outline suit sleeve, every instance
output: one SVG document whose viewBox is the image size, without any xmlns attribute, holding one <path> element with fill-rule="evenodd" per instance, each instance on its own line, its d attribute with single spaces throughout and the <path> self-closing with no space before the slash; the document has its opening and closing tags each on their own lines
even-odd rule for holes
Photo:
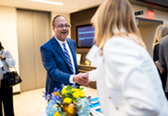
<svg viewBox="0 0 168 116">
<path fill-rule="evenodd" d="M 41 53 L 42 61 L 45 68 L 46 69 L 49 76 L 50 77 L 54 80 L 58 82 L 63 83 L 70 84 L 69 82 L 70 74 L 66 73 L 62 71 L 57 68 L 57 65 L 55 61 L 54 56 L 50 50 L 49 48 L 42 46 L 40 49 Z"/>
<path fill-rule="evenodd" d="M 142 60 L 144 56 L 142 58 L 136 49 L 132 49 L 131 45 L 129 45 L 130 43 L 111 42 L 106 45 L 106 46 L 104 54 L 105 58 L 105 63 L 107 67 L 108 71 L 109 72 L 106 72 L 107 76 L 106 83 L 109 97 L 112 97 L 112 101 L 115 106 L 116 104 L 116 107 L 120 107 L 119 103 L 121 103 L 120 98 L 121 97 L 127 100 L 126 101 L 124 108 L 124 112 L 121 112 L 120 116 L 157 116 L 159 112 L 158 111 L 157 100 L 154 92 L 153 87 L 151 80 L 147 77 L 146 72 L 144 72 L 141 66 L 143 62 Z M 145 51 L 140 51 L 143 52 Z"/>
</svg>

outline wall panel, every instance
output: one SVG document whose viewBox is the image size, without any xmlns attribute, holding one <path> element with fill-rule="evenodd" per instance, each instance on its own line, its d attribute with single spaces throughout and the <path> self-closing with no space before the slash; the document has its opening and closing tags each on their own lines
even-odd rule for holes
<svg viewBox="0 0 168 116">
<path fill-rule="evenodd" d="M 18 10 L 18 35 L 19 55 L 19 60 L 20 70 L 20 74 L 23 79 L 23 81 L 21 85 L 21 91 L 23 91 L 35 89 L 43 87 L 45 87 L 46 77 L 46 72 L 42 64 L 41 59 L 40 50 L 40 46 L 48 40 L 49 40 L 49 38 L 50 18 L 49 13 L 45 12 L 29 11 L 25 10 Z"/>
</svg>

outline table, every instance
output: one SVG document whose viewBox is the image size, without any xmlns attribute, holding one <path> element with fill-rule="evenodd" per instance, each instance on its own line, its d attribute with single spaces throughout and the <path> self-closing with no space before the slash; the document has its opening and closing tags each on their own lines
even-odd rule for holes
<svg viewBox="0 0 168 116">
<path fill-rule="evenodd" d="M 100 105 L 99 98 L 97 97 L 93 98 L 92 97 L 90 105 L 91 111 L 91 112 L 93 115 L 94 116 L 103 116 Z"/>
</svg>

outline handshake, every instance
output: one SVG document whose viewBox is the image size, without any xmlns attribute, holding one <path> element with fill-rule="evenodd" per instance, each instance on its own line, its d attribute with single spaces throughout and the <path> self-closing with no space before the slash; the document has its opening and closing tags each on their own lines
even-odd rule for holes
<svg viewBox="0 0 168 116">
<path fill-rule="evenodd" d="M 80 85 L 86 85 L 90 82 L 89 79 L 89 73 L 80 73 L 76 75 L 74 75 L 73 80 L 75 82 L 79 84 Z"/>
</svg>

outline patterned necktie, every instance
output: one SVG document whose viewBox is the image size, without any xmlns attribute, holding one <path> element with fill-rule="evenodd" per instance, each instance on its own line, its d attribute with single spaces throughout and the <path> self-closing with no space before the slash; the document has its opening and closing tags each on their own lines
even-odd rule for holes
<svg viewBox="0 0 168 116">
<path fill-rule="evenodd" d="M 64 53 L 68 62 L 68 66 L 69 65 L 71 70 L 73 73 L 74 74 L 72 63 L 70 56 L 66 47 L 65 43 L 62 43 L 64 51 Z"/>
</svg>

